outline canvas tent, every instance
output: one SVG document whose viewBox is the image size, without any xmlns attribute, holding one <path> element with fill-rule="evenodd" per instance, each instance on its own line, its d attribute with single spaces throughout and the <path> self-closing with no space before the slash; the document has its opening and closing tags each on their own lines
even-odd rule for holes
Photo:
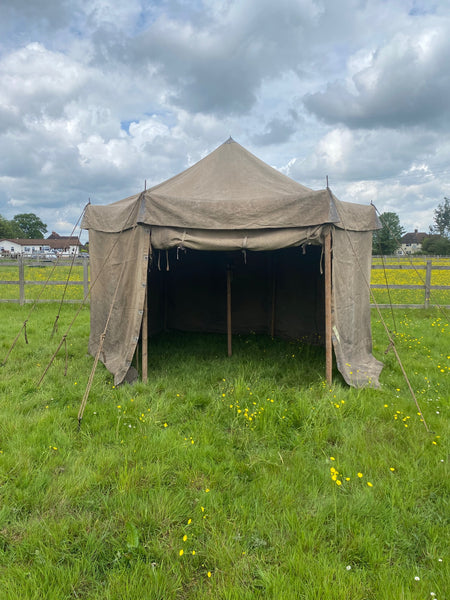
<svg viewBox="0 0 450 600">
<path fill-rule="evenodd" d="M 175 177 L 133 196 L 106 206 L 88 205 L 81 227 L 89 230 L 91 266 L 91 326 L 89 351 L 103 362 L 119 385 L 127 376 L 142 331 L 145 337 L 168 329 L 211 332 L 256 332 L 320 343 L 326 341 L 325 320 L 327 297 L 331 305 L 329 325 L 337 366 L 347 383 L 354 386 L 377 385 L 382 365 L 372 355 L 369 291 L 372 231 L 380 226 L 373 207 L 339 201 L 328 188 L 316 192 L 301 185 L 263 162 L 230 138 L 209 155 Z M 326 294 L 323 254 L 327 239 L 332 243 L 331 293 Z"/>
</svg>

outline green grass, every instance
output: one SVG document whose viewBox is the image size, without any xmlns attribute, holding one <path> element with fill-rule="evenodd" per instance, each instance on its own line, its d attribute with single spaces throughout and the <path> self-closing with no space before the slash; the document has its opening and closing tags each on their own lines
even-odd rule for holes
<svg viewBox="0 0 450 600">
<path fill-rule="evenodd" d="M 431 433 L 426 431 L 392 351 L 385 353 L 389 343 L 377 315 L 373 314 L 374 354 L 385 363 L 379 390 L 347 388 L 336 371 L 332 387 L 324 382 L 324 350 L 254 335 L 235 337 L 233 358 L 226 358 L 226 340 L 221 336 L 168 334 L 150 341 L 149 382 L 115 388 L 112 379 L 101 364 L 97 370 L 80 430 L 77 426 L 77 414 L 94 359 L 86 354 L 89 325 L 89 309 L 83 308 L 67 338 L 68 369 L 66 377 L 64 345 L 39 388 L 35 386 L 78 308 L 63 306 L 57 336 L 50 338 L 57 306 L 37 305 L 27 324 L 28 346 L 22 334 L 0 373 L 0 593 L 2 599 L 196 599 L 403 599 L 444 598 L 448 588 L 448 400 L 450 396 L 450 325 L 444 313 L 417 310 L 382 313 L 390 329 L 395 331 L 396 345 Z M 1 305 L 0 362 L 6 354 L 31 307 Z"/>
</svg>

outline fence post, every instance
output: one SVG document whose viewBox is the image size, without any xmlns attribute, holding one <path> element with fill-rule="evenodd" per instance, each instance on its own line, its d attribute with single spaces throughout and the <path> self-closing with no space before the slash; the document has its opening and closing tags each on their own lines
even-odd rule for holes
<svg viewBox="0 0 450 600">
<path fill-rule="evenodd" d="M 83 288 L 84 298 L 87 298 L 89 291 L 89 275 L 88 271 L 89 261 L 87 257 L 83 257 Z"/>
<path fill-rule="evenodd" d="M 24 267 L 24 263 L 22 254 L 20 254 L 18 258 L 19 281 L 19 303 L 20 305 L 24 305 L 25 301 L 25 286 Z"/>
<path fill-rule="evenodd" d="M 432 261 L 427 259 L 426 270 L 425 292 L 425 295 L 424 308 L 429 308 L 430 303 L 431 281 L 432 265 Z"/>
</svg>

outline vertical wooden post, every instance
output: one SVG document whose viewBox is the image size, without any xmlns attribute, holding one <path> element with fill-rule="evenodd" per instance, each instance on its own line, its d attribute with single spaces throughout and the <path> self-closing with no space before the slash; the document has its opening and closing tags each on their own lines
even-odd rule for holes
<svg viewBox="0 0 450 600">
<path fill-rule="evenodd" d="M 141 335 L 142 343 L 142 380 L 145 384 L 148 379 L 148 280 L 146 284 L 145 295 L 143 312 L 142 325 Z"/>
<path fill-rule="evenodd" d="M 328 232 L 325 237 L 324 245 L 325 257 L 325 339 L 326 361 L 326 377 L 327 383 L 331 385 L 332 381 L 332 338 L 331 333 L 332 329 L 331 322 L 332 298 L 331 258 L 331 232 Z"/>
<path fill-rule="evenodd" d="M 232 355 L 232 333 L 231 310 L 231 268 L 228 264 L 227 269 L 227 334 L 228 352 L 228 356 L 231 357 Z"/>
<path fill-rule="evenodd" d="M 25 285 L 24 266 L 24 262 L 22 254 L 20 254 L 18 258 L 19 280 L 19 303 L 20 305 L 24 305 L 25 301 Z"/>
<path fill-rule="evenodd" d="M 430 302 L 431 284 L 432 262 L 431 260 L 427 260 L 426 269 L 425 293 L 424 306 L 424 308 L 429 308 Z"/>
<path fill-rule="evenodd" d="M 275 328 L 276 306 L 276 261 L 272 256 L 271 265 L 271 282 L 272 286 L 271 295 L 271 311 L 270 334 L 273 339 L 275 333 Z"/>
</svg>

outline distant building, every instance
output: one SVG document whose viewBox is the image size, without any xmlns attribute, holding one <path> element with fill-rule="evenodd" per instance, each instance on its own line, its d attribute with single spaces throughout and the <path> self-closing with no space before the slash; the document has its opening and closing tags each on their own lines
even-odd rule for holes
<svg viewBox="0 0 450 600">
<path fill-rule="evenodd" d="M 401 237 L 401 245 L 397 252 L 398 255 L 403 255 L 414 254 L 422 250 L 422 246 L 423 240 L 429 235 L 424 232 L 419 232 L 416 228 L 415 231 L 411 233 L 407 233 Z"/>
<path fill-rule="evenodd" d="M 7 238 L 0 239 L 0 254 L 4 256 L 16 256 L 21 255 L 31 257 L 49 254 L 57 255 L 61 254 L 66 255 L 78 255 L 81 244 L 79 238 L 74 236 L 61 236 L 55 232 L 54 232 L 46 239 L 5 239 Z"/>
</svg>

